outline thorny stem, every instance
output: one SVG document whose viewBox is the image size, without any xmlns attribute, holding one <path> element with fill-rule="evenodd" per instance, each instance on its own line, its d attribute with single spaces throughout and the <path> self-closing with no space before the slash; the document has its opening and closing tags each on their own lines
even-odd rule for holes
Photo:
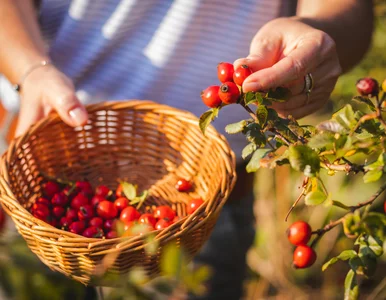
<svg viewBox="0 0 386 300">
<path fill-rule="evenodd" d="M 258 121 L 257 117 L 253 112 L 248 106 L 244 104 L 244 100 L 242 99 L 240 102 L 240 104 L 249 114 L 254 120 L 254 121 Z"/>
</svg>

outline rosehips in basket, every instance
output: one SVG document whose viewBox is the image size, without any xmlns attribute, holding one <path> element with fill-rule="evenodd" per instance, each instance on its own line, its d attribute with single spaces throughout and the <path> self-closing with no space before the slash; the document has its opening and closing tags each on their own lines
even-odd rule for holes
<svg viewBox="0 0 386 300">
<path fill-rule="evenodd" d="M 123 185 L 121 184 L 119 184 L 116 191 L 116 196 L 117 198 L 121 197 L 125 197 L 124 193 L 123 192 Z"/>
<path fill-rule="evenodd" d="M 125 208 L 129 206 L 129 200 L 127 198 L 123 197 L 118 197 L 120 198 L 117 198 L 114 202 L 115 207 L 117 208 L 120 213 L 124 208 Z"/>
<path fill-rule="evenodd" d="M 310 239 L 311 238 L 312 230 L 310 226 L 307 222 L 301 221 L 297 221 L 290 226 L 287 231 L 288 240 L 294 245 L 300 245 L 307 244 L 307 243 Z"/>
<path fill-rule="evenodd" d="M 104 230 L 106 231 L 115 230 L 116 224 L 116 219 L 108 219 L 110 220 L 105 220 L 103 226 Z"/>
<path fill-rule="evenodd" d="M 233 76 L 233 80 L 237 85 L 242 86 L 242 85 L 244 81 L 248 76 L 252 74 L 252 70 L 246 65 L 241 65 L 235 70 Z"/>
<path fill-rule="evenodd" d="M 62 192 L 58 192 L 60 193 L 56 193 L 51 200 L 52 205 L 55 206 L 62 206 L 62 207 L 66 206 L 68 202 L 68 197 Z"/>
<path fill-rule="evenodd" d="M 103 237 L 103 233 L 102 229 L 99 228 L 94 226 L 90 226 L 84 230 L 82 234 L 84 237 L 91 238 L 99 238 Z"/>
<path fill-rule="evenodd" d="M 79 193 L 79 189 L 75 187 L 75 185 L 71 186 L 67 186 L 61 191 L 69 198 L 67 199 L 72 200 L 74 196 Z"/>
<path fill-rule="evenodd" d="M 65 208 L 61 206 L 54 206 L 52 209 L 52 213 L 54 217 L 59 218 L 61 218 L 65 213 Z"/>
<path fill-rule="evenodd" d="M 91 204 L 95 209 L 99 203 L 106 200 L 104 197 L 97 195 L 95 195 L 91 200 Z"/>
<path fill-rule="evenodd" d="M 59 223 L 60 224 L 58 220 L 54 218 L 50 217 L 52 218 L 49 217 L 46 222 L 47 223 L 52 226 L 55 227 L 59 227 Z"/>
<path fill-rule="evenodd" d="M 120 215 L 120 220 L 126 224 L 132 221 L 138 220 L 141 214 L 132 206 L 129 206 L 122 210 L 122 211 Z"/>
<path fill-rule="evenodd" d="M 60 220 L 59 225 L 60 223 L 61 228 L 66 229 L 64 230 L 68 230 L 70 225 L 73 223 L 73 220 L 67 217 L 62 217 Z"/>
<path fill-rule="evenodd" d="M 222 62 L 217 65 L 217 74 L 218 78 L 222 83 L 230 81 L 233 81 L 234 68 L 233 64 L 225 62 Z"/>
<path fill-rule="evenodd" d="M 211 108 L 215 108 L 220 106 L 222 103 L 222 102 L 219 96 L 219 91 L 220 87 L 218 86 L 210 86 L 203 90 L 201 92 L 201 96 L 203 103 L 207 106 Z"/>
<path fill-rule="evenodd" d="M 118 236 L 118 235 L 116 231 L 109 231 L 108 233 L 107 231 L 106 237 L 107 239 L 111 239 L 119 237 Z"/>
<path fill-rule="evenodd" d="M 102 218 L 98 217 L 94 217 L 89 221 L 89 225 L 92 226 L 94 226 L 99 228 L 103 228 L 103 226 L 104 222 Z"/>
<path fill-rule="evenodd" d="M 116 217 L 118 213 L 118 211 L 117 209 L 112 202 L 105 200 L 104 200 L 97 205 L 97 214 L 104 219 L 111 219 Z"/>
<path fill-rule="evenodd" d="M 154 227 L 149 224 L 139 223 L 133 222 L 126 226 L 125 228 L 126 230 L 124 235 L 131 235 L 138 236 L 142 236 L 154 230 Z"/>
<path fill-rule="evenodd" d="M 357 91 L 363 96 L 373 96 L 378 95 L 379 91 L 379 85 L 377 81 L 373 78 L 366 77 L 368 78 L 363 78 L 358 80 L 356 84 Z"/>
<path fill-rule="evenodd" d="M 0 234 L 3 229 L 5 224 L 5 222 L 6 218 L 4 210 L 0 207 Z"/>
<path fill-rule="evenodd" d="M 139 217 L 138 222 L 141 223 L 148 224 L 152 226 L 153 227 L 155 227 L 155 225 L 157 221 L 152 214 L 146 213 L 147 214 L 143 214 Z"/>
<path fill-rule="evenodd" d="M 306 245 L 300 245 L 298 246 L 297 246 L 294 252 L 293 259 L 293 266 L 296 268 L 305 268 L 309 267 L 315 263 L 316 259 L 316 252 L 310 247 Z"/>
<path fill-rule="evenodd" d="M 78 212 L 78 216 L 79 220 L 88 220 L 94 217 L 94 210 L 92 206 L 93 205 L 87 204 L 85 205 L 80 207 Z"/>
<path fill-rule="evenodd" d="M 168 220 L 170 219 L 163 218 L 159 220 L 158 221 L 155 226 L 155 230 L 159 230 L 164 229 L 168 227 L 173 224 L 173 221 Z"/>
<path fill-rule="evenodd" d="M 237 102 L 240 96 L 240 92 L 239 89 L 235 83 L 231 82 L 226 82 L 221 85 L 219 92 L 219 96 L 222 101 L 223 102 L 227 104 L 233 104 Z"/>
<path fill-rule="evenodd" d="M 165 219 L 170 220 L 170 221 L 174 219 L 176 215 L 175 211 L 170 207 L 165 205 L 161 206 L 159 206 L 155 209 L 154 213 L 154 217 L 158 219 Z"/>
<path fill-rule="evenodd" d="M 74 210 L 79 210 L 80 207 L 88 204 L 89 202 L 87 196 L 80 192 L 72 199 L 71 204 L 71 208 L 76 209 Z"/>
<path fill-rule="evenodd" d="M 188 202 L 187 207 L 187 213 L 190 214 L 194 213 L 204 202 L 202 199 L 198 198 L 196 199 L 192 199 Z"/>
<path fill-rule="evenodd" d="M 80 234 L 84 231 L 85 227 L 85 222 L 83 221 L 75 221 L 69 225 L 69 231 L 76 234 Z"/>
<path fill-rule="evenodd" d="M 46 205 L 47 207 L 51 207 L 51 203 L 48 199 L 41 197 L 37 199 L 35 203 L 38 203 Z"/>
<path fill-rule="evenodd" d="M 43 204 L 35 203 L 32 207 L 32 212 L 34 216 L 35 217 L 41 220 L 46 221 L 50 213 L 48 206 L 47 206 Z"/>
<path fill-rule="evenodd" d="M 181 192 L 188 192 L 192 187 L 192 183 L 189 181 L 185 179 L 179 179 L 176 184 L 176 189 Z"/>
<path fill-rule="evenodd" d="M 93 190 L 91 184 L 87 181 L 77 181 L 75 184 L 76 187 L 84 194 L 89 197 L 93 195 Z"/>
<path fill-rule="evenodd" d="M 74 221 L 75 220 L 78 218 L 77 210 L 76 210 L 72 208 L 68 208 L 66 213 L 66 217 Z"/>
<path fill-rule="evenodd" d="M 53 181 L 47 181 L 43 186 L 43 192 L 48 198 L 52 198 L 55 194 L 60 192 L 60 185 Z"/>
<path fill-rule="evenodd" d="M 103 197 L 107 197 L 110 193 L 110 189 L 106 186 L 102 185 L 98 186 L 97 186 L 95 190 L 95 195 Z"/>
</svg>

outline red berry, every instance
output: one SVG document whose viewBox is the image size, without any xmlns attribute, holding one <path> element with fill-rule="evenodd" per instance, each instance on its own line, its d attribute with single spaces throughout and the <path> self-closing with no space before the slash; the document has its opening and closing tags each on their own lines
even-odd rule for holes
<svg viewBox="0 0 386 300">
<path fill-rule="evenodd" d="M 190 214 L 191 214 L 197 210 L 204 202 L 202 199 L 198 198 L 196 199 L 192 199 L 188 202 L 187 207 L 187 213 Z"/>
<path fill-rule="evenodd" d="M 234 68 L 232 63 L 222 62 L 217 65 L 217 74 L 218 78 L 222 83 L 230 81 L 233 81 Z"/>
<path fill-rule="evenodd" d="M 222 102 L 219 96 L 219 91 L 220 87 L 218 86 L 209 86 L 209 87 L 202 91 L 201 92 L 201 96 L 203 103 L 207 106 L 211 108 L 219 107 L 220 106 Z"/>
<path fill-rule="evenodd" d="M 45 198 L 41 197 L 37 199 L 35 203 L 38 203 L 43 204 L 49 207 L 51 207 L 51 202 Z"/>
<path fill-rule="evenodd" d="M 108 219 L 110 220 L 105 220 L 103 226 L 104 230 L 106 231 L 115 230 L 116 219 Z"/>
<path fill-rule="evenodd" d="M 117 208 L 119 212 L 123 210 L 125 208 L 129 206 L 129 202 L 127 198 L 123 197 L 118 197 L 120 198 L 117 198 L 114 202 L 115 207 Z"/>
<path fill-rule="evenodd" d="M 54 218 L 48 218 L 47 221 L 47 223 L 54 227 L 59 227 L 60 224 L 58 220 Z"/>
<path fill-rule="evenodd" d="M 112 202 L 105 200 L 103 201 L 101 201 L 97 206 L 97 214 L 104 219 L 111 219 L 116 217 L 118 213 L 118 211 L 117 209 Z"/>
<path fill-rule="evenodd" d="M 131 206 L 129 206 L 122 210 L 122 211 L 120 215 L 120 220 L 125 223 L 128 223 L 132 221 L 138 220 L 140 216 L 140 213 L 133 207 Z"/>
<path fill-rule="evenodd" d="M 37 218 L 41 219 L 39 220 L 47 221 L 48 217 L 50 214 L 49 207 L 43 204 L 35 203 L 32 208 L 33 215 Z"/>
<path fill-rule="evenodd" d="M 5 222 L 6 218 L 4 210 L 0 207 L 0 234 L 3 229 L 5 224 Z"/>
<path fill-rule="evenodd" d="M 84 205 L 79 208 L 78 215 L 79 220 L 88 220 L 94 217 L 94 209 L 92 205 L 88 204 Z"/>
<path fill-rule="evenodd" d="M 66 217 L 74 221 L 78 218 L 77 210 L 76 210 L 72 208 L 68 208 L 67 212 L 66 213 Z"/>
<path fill-rule="evenodd" d="M 117 189 L 116 192 L 116 196 L 117 198 L 121 197 L 125 197 L 124 193 L 123 192 L 123 188 L 122 184 L 119 184 Z"/>
<path fill-rule="evenodd" d="M 73 220 L 67 217 L 62 217 L 60 220 L 60 224 L 61 228 L 64 228 L 62 229 L 68 230 L 69 226 L 73 223 Z"/>
<path fill-rule="evenodd" d="M 91 238 L 99 238 L 103 237 L 103 231 L 99 228 L 94 226 L 90 226 L 84 230 L 82 234 L 84 237 Z"/>
<path fill-rule="evenodd" d="M 103 222 L 104 223 L 103 219 L 99 217 L 94 217 L 89 221 L 89 225 L 92 226 L 94 226 L 100 228 L 104 227 L 103 226 Z"/>
<path fill-rule="evenodd" d="M 75 184 L 75 185 L 79 190 L 87 196 L 92 196 L 93 194 L 93 190 L 91 184 L 87 181 L 77 181 Z"/>
<path fill-rule="evenodd" d="M 85 227 L 85 222 L 83 221 L 75 221 L 69 225 L 69 231 L 73 233 L 80 234 L 84 231 Z"/>
<path fill-rule="evenodd" d="M 377 81 L 375 79 L 371 78 L 367 77 L 369 78 L 363 78 L 357 81 L 356 86 L 358 92 L 363 96 L 369 96 L 367 95 L 373 96 L 377 95 L 379 92 L 379 85 Z"/>
<path fill-rule="evenodd" d="M 246 65 L 240 65 L 235 71 L 233 75 L 233 80 L 237 85 L 242 86 L 243 83 L 246 78 L 251 74 L 252 74 L 252 70 Z"/>
<path fill-rule="evenodd" d="M 55 206 L 62 206 L 62 207 L 66 206 L 68 202 L 68 197 L 62 192 L 58 192 L 60 193 L 56 193 L 51 200 L 52 205 Z"/>
<path fill-rule="evenodd" d="M 47 181 L 43 186 L 43 191 L 44 195 L 48 197 L 48 198 L 52 198 L 55 194 L 60 192 L 60 185 L 53 181 Z"/>
<path fill-rule="evenodd" d="M 154 217 L 158 219 L 166 219 L 170 221 L 174 219 L 176 215 L 175 211 L 170 207 L 168 206 L 159 206 L 155 209 L 154 213 Z"/>
<path fill-rule="evenodd" d="M 303 221 L 297 221 L 290 226 L 287 231 L 287 235 L 290 242 L 294 245 L 305 245 L 310 240 L 312 232 L 312 230 L 309 224 Z"/>
<path fill-rule="evenodd" d="M 58 218 L 62 217 L 65 213 L 65 208 L 61 206 L 54 206 L 52 210 L 52 213 L 54 217 Z"/>
<path fill-rule="evenodd" d="M 161 218 L 163 219 L 161 219 L 157 222 L 155 226 L 155 230 L 159 230 L 164 229 L 168 227 L 172 224 L 173 224 L 173 221 L 169 221 L 168 219 Z"/>
<path fill-rule="evenodd" d="M 112 230 L 112 231 L 107 232 L 106 237 L 107 239 L 111 239 L 116 238 L 118 237 L 117 232 Z"/>
<path fill-rule="evenodd" d="M 190 181 L 183 179 L 179 179 L 176 184 L 176 189 L 181 192 L 186 192 L 192 189 L 192 183 Z"/>
<path fill-rule="evenodd" d="M 78 210 L 79 210 L 80 207 L 85 205 L 89 203 L 88 197 L 84 195 L 84 194 L 80 192 L 72 199 L 71 204 L 71 208 Z"/>
<path fill-rule="evenodd" d="M 110 190 L 107 186 L 101 185 L 99 186 L 97 186 L 95 190 L 95 195 L 99 196 L 104 197 L 108 196 L 109 192 L 110 194 Z"/>
<path fill-rule="evenodd" d="M 227 82 L 223 84 L 222 84 L 219 91 L 219 96 L 222 101 L 227 104 L 232 104 L 237 102 L 240 95 L 240 93 L 239 89 L 235 83 L 231 82 Z"/>
<path fill-rule="evenodd" d="M 95 195 L 91 200 L 91 205 L 95 208 L 96 208 L 98 204 L 102 201 L 103 201 L 107 200 L 103 197 L 98 195 Z"/>
<path fill-rule="evenodd" d="M 157 221 L 152 214 L 146 213 L 147 214 L 142 214 L 139 219 L 138 218 L 139 223 L 149 224 L 153 227 L 154 227 Z"/>
<path fill-rule="evenodd" d="M 295 268 L 305 268 L 309 267 L 314 264 L 315 260 L 316 262 L 316 256 L 317 258 L 315 251 L 310 247 L 306 245 L 301 245 L 297 246 L 294 252 L 293 259 L 293 264 Z"/>
<path fill-rule="evenodd" d="M 73 186 L 66 186 L 63 190 L 62 192 L 71 200 L 72 200 L 74 196 L 79 193 L 79 189 L 77 187 Z"/>
</svg>

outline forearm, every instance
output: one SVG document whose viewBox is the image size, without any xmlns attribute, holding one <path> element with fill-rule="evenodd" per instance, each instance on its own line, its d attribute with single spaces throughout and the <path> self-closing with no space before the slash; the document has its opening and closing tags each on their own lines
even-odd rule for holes
<svg viewBox="0 0 386 300">
<path fill-rule="evenodd" d="M 47 55 L 45 51 L 44 42 L 40 33 L 32 0 L 0 0 L 0 7 L 0 73 L 4 74 L 13 84 L 18 82 L 24 73 L 33 65 L 43 60 L 47 59 Z"/>
<path fill-rule="evenodd" d="M 311 0 L 300 0 L 298 6 L 297 17 L 303 22 L 327 33 L 333 38 L 336 44 L 339 58 L 343 71 L 346 71 L 359 62 L 366 52 L 371 42 L 371 38 L 372 34 L 374 17 L 373 16 L 373 6 L 371 0 Z"/>
</svg>

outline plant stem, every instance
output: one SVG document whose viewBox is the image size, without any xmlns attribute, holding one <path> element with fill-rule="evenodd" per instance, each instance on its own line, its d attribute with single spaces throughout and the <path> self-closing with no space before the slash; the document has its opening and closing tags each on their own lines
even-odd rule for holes
<svg viewBox="0 0 386 300">
<path fill-rule="evenodd" d="M 292 211 L 296 206 L 297 204 L 305 194 L 305 189 L 304 187 L 301 193 L 291 207 L 287 213 L 286 217 L 285 218 L 286 223 L 287 221 L 289 216 Z"/>
<path fill-rule="evenodd" d="M 371 205 L 378 197 L 381 194 L 386 190 L 386 183 L 384 183 L 377 191 L 377 192 L 370 197 L 367 201 L 360 203 L 354 206 L 350 206 L 348 207 L 352 210 L 350 211 L 353 212 L 358 209 L 362 207 L 367 205 Z"/>
<path fill-rule="evenodd" d="M 244 100 L 242 99 L 240 103 L 240 104 L 249 114 L 254 120 L 254 121 L 258 121 L 257 117 L 253 112 L 248 106 L 244 104 Z"/>
</svg>

